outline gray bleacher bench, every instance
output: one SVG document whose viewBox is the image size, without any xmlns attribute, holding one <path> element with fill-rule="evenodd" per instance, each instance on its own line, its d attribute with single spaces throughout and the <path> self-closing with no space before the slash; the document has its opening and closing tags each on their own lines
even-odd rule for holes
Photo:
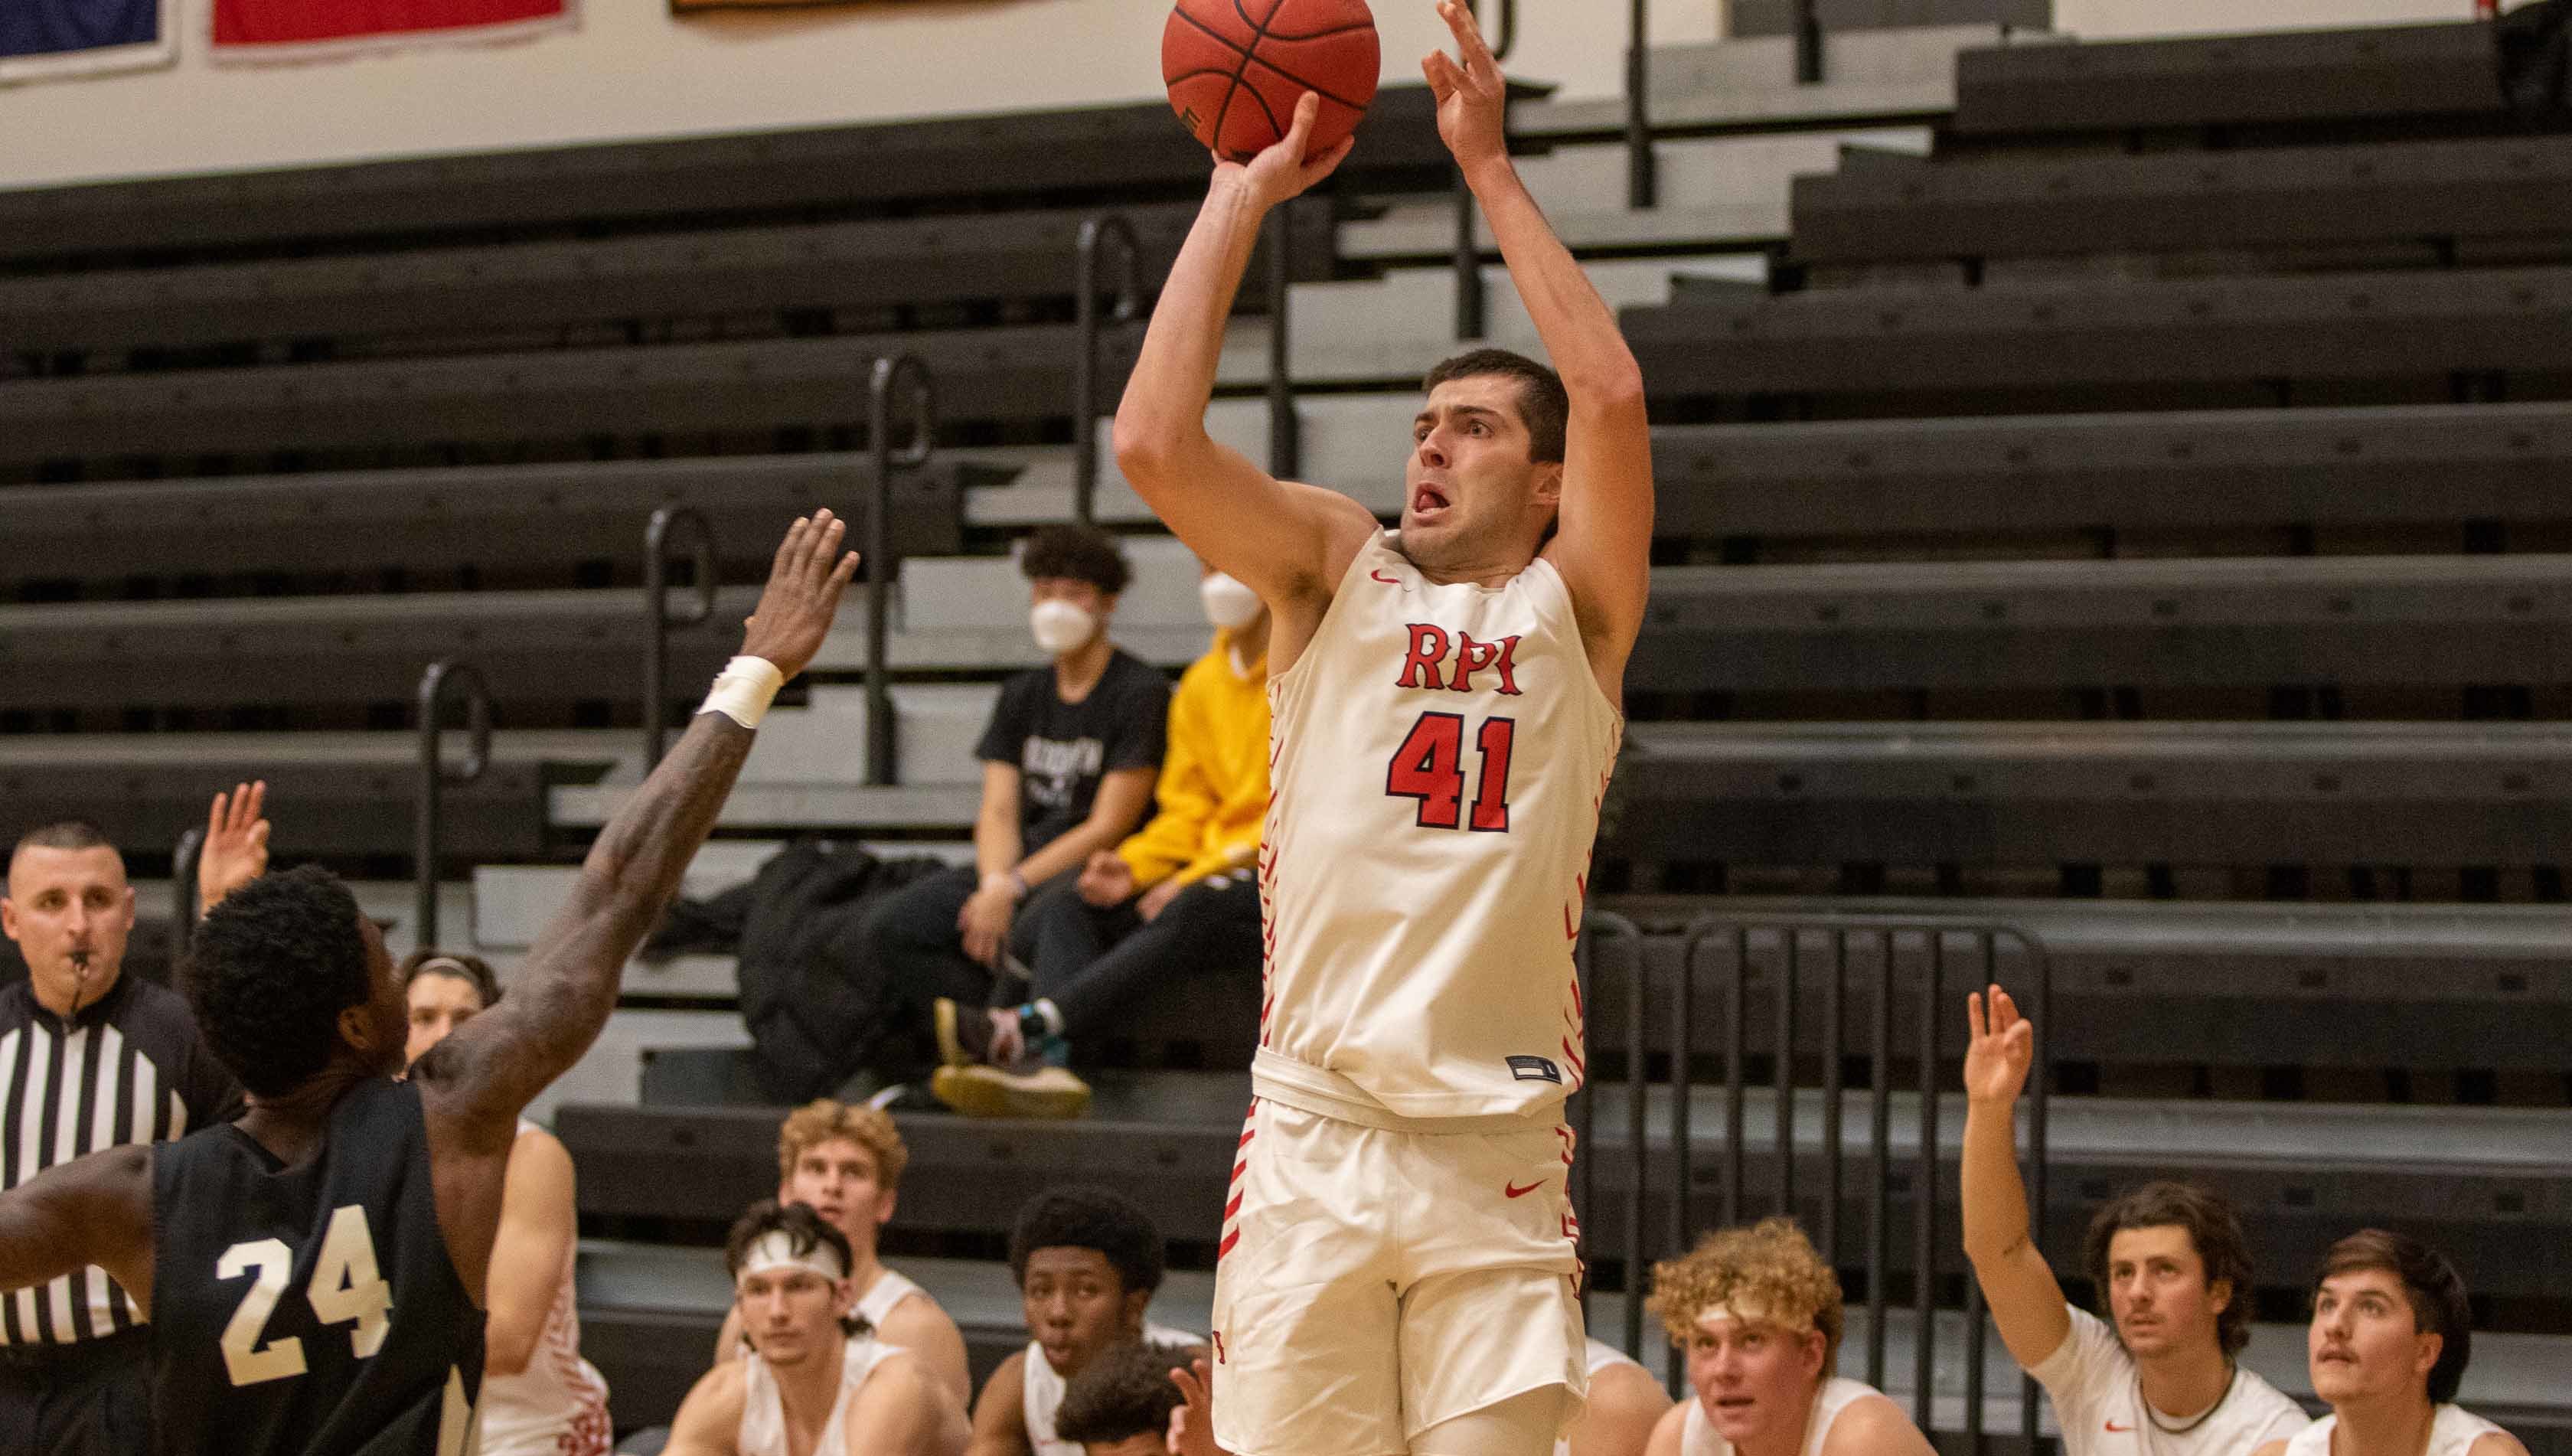
<svg viewBox="0 0 2572 1456">
<path fill-rule="evenodd" d="M 2249 127 L 2295 128 L 2327 123 L 2478 119 L 2496 130 L 2511 126 L 2500 105 L 2493 41 L 2487 25 L 2458 22 L 2044 46 L 2007 46 L 1963 51 L 1957 58 L 1955 131 L 1969 138 L 2003 140 L 2020 133 L 2034 140 L 2058 140 L 2063 133 L 2117 134 L 2165 128 L 2224 128 L 2236 139 Z"/>
<path fill-rule="evenodd" d="M 2572 679 L 2572 556 L 2535 555 L 1987 561 L 1656 567 L 1645 623 L 1627 667 L 1628 688 L 1660 691 L 1846 689 L 2095 685 L 2178 686 L 2548 683 Z"/>
<path fill-rule="evenodd" d="M 0 280 L 0 334 L 20 349 L 113 351 L 249 341 L 521 331 L 628 320 L 772 313 L 789 309 L 914 306 L 964 301 L 1066 296 L 1072 292 L 1076 235 L 1094 209 L 1064 208 L 761 228 L 703 227 L 668 234 L 91 272 Z M 1193 204 L 1149 204 L 1117 209 L 1136 229 L 1143 278 L 1164 274 L 1197 211 Z M 1331 274 L 1332 230 L 1327 208 L 1290 209 L 1298 233 L 1291 255 L 1297 278 L 1320 279 Z"/>
<path fill-rule="evenodd" d="M 0 383 L 0 462 L 137 456 L 573 439 L 699 430 L 765 431 L 781 427 L 853 424 L 867 415 L 866 376 L 877 358 L 908 353 L 933 369 L 941 421 L 1044 419 L 1068 414 L 1076 333 L 1071 325 L 1038 324 L 943 331 L 282 365 L 252 368 L 30 379 Z M 1129 330 L 1101 346 L 1103 396 L 1120 388 L 1136 341 Z"/>
<path fill-rule="evenodd" d="M 28 545 L 0 565 L 0 585 L 64 577 L 102 580 L 204 574 L 217 564 L 233 572 L 325 573 L 401 568 L 429 581 L 467 565 L 517 580 L 548 564 L 565 573 L 585 558 L 640 563 L 645 520 L 663 504 L 692 507 L 714 528 L 721 567 L 735 580 L 759 580 L 787 522 L 819 505 L 829 505 L 862 538 L 873 498 L 874 464 L 865 452 L 806 453 L 339 471 L 15 488 L 8 493 L 12 541 Z M 896 470 L 888 528 L 892 545 L 906 557 L 962 550 L 962 502 L 968 487 L 1007 480 L 1016 466 L 943 453 L 921 468 Z"/>
<path fill-rule="evenodd" d="M 2552 520 L 2563 515 L 2562 479 L 2572 468 L 2572 402 L 2529 402 L 1659 426 L 1653 434 L 1659 535 L 1708 537 L 1998 533 L 2088 529 L 2151 530 L 2301 524 L 2322 526 Z"/>
<path fill-rule="evenodd" d="M 277 814 L 293 816 L 280 848 L 311 856 L 400 856 L 409 854 L 418 774 L 418 737 L 406 731 L 385 733 L 70 735 L 13 735 L 0 740 L 0 799 L 15 821 L 31 824 L 76 817 L 98 821 L 121 845 L 168 845 L 189 827 L 203 827 L 212 794 L 242 781 L 266 779 Z M 601 773 L 632 749 L 632 734 L 495 733 L 490 765 L 480 780 L 443 790 L 443 852 L 460 860 L 531 859 L 546 850 L 546 785 Z"/>
<path fill-rule="evenodd" d="M 2363 243 L 2398 244 L 2429 260 L 2432 246 L 2445 245 L 2464 257 L 2572 251 L 2559 199 L 2572 176 L 2572 138 L 2518 136 L 2346 146 L 2256 148 L 2239 151 L 1981 158 L 1893 172 L 1863 169 L 1797 177 L 1792 185 L 1793 259 L 1820 264 L 2296 248 L 2346 250 Z"/>
<path fill-rule="evenodd" d="M 1682 278 L 1671 305 L 1623 309 L 1621 323 L 1655 397 L 1808 395 L 1881 400 L 2003 395 L 2084 397 L 2075 391 L 2228 387 L 2246 402 L 2271 402 L 2264 381 L 2412 380 L 2446 395 L 2451 371 L 2549 370 L 2572 365 L 2572 268 L 2365 273 L 1940 290 L 1844 289 L 1746 297 L 1738 288 L 1698 288 Z M 2120 393 L 2134 408 L 2158 401 Z"/>
<path fill-rule="evenodd" d="M 2560 1077 L 2564 1041 L 2572 1035 L 2572 910 L 2559 906 L 1873 898 L 1833 900 L 1840 911 L 2011 925 L 2041 944 L 2052 970 L 2054 1016 L 2046 1032 L 2049 1060 L 2119 1067 L 2302 1068 L 2437 1075 L 2471 1069 Z M 1698 916 L 1808 913 L 1813 903 L 1764 897 L 1610 896 L 1599 904 L 1635 921 L 1648 932 L 1633 950 L 1603 941 L 1599 950 L 1617 974 L 1594 977 L 1588 1004 L 1596 1054 L 1624 1055 L 1633 957 L 1640 955 L 1650 1007 L 1664 1007 L 1692 953 L 1700 984 L 1692 1008 L 1692 1046 L 1700 1053 L 1722 1046 L 1722 983 L 1740 963 L 1729 935 L 1686 936 Z M 1816 1037 L 1832 949 L 1809 933 L 1798 944 L 1799 1043 Z M 1784 947 L 1770 931 L 1747 943 L 1745 986 L 1753 1009 L 1772 1006 Z M 1858 939 L 1839 964 L 1846 987 L 1872 988 L 1882 963 L 1881 940 Z M 1744 1039 L 1754 1056 L 1774 1047 L 1774 1018 L 1754 1009 Z M 1646 1051 L 1658 1055 L 1671 1045 L 1672 1020 L 1656 1015 L 1647 1022 Z M 1895 957 L 1896 988 L 1917 986 L 1918 962 Z M 1948 1053 L 1962 1055 L 1961 1023 L 1940 1025 Z M 1865 1024 L 1873 992 L 1863 990 L 1850 1013 Z M 2003 980 L 2021 973 L 2004 953 Z"/>
<path fill-rule="evenodd" d="M 1656 44 L 1647 51 L 1646 102 L 1654 136 L 1785 131 L 1943 119 L 1955 109 L 1955 56 L 1963 50 L 2006 42 L 2023 44 L 2047 39 L 2022 30 L 2005 33 L 1988 5 L 1958 24 L 1928 24 L 1915 12 L 1900 27 L 1825 28 L 1822 38 L 1823 80 L 1809 84 L 1797 80 L 1794 39 L 1789 35 L 1745 33 L 1737 29 L 1711 44 Z M 1560 140 L 1620 138 L 1625 124 L 1624 98 L 1611 96 L 1520 102 L 1510 109 L 1512 135 Z"/>
<path fill-rule="evenodd" d="M 1830 866 L 1864 861 L 1904 865 L 2206 864 L 2542 865 L 2572 860 L 2572 726 L 2535 723 L 2163 722 L 1805 723 L 1701 722 L 1632 724 L 1611 793 L 1602 853 L 1631 860 Z"/>
<path fill-rule="evenodd" d="M 23 190 L 0 195 L 0 259 L 29 260 L 87 255 L 128 256 L 147 238 L 156 252 L 284 241 L 439 234 L 585 220 L 621 220 L 1041 197 L 1080 207 L 1141 190 L 1203 186 L 1208 158 L 1158 100 L 1130 104 L 600 144 Z M 1369 109 L 1343 185 L 1444 189 L 1452 165 L 1434 127 L 1434 105 L 1425 84 L 1384 86 Z"/>
<path fill-rule="evenodd" d="M 2280 1285 L 2296 1282 L 2331 1238 L 2372 1221 L 2426 1227 L 2475 1268 L 2477 1290 L 2558 1295 L 2572 1269 L 2572 1182 L 2560 1155 L 2572 1131 L 2572 1109 L 2379 1106 L 2059 1097 L 2054 1100 L 2048 1235 L 2076 1248 L 2089 1211 L 2123 1186 L 2179 1170 L 2219 1185 L 2243 1206 L 2261 1261 Z M 1001 1233 L 1022 1198 L 1056 1181 L 1112 1176 L 1177 1240 L 1215 1240 L 1249 1090 L 1246 1074 L 1157 1074 L 1099 1084 L 1101 1107 L 1081 1122 L 983 1120 L 921 1112 L 899 1118 L 912 1156 L 904 1191 L 904 1222 L 913 1228 Z M 774 1187 L 776 1108 L 570 1106 L 559 1107 L 554 1126 L 582 1169 L 582 1214 L 638 1220 L 721 1220 Z M 1583 1220 L 1597 1230 L 1622 1227 L 1627 1150 L 1624 1084 L 1603 1081 L 1586 1156 L 1597 1160 L 1595 1201 Z M 1773 1092 L 1745 1092 L 1745 1175 L 1752 1190 L 1769 1187 L 1775 1159 Z M 1693 1092 L 1695 1165 L 1710 1172 L 1721 1165 L 1721 1088 Z M 1646 1199 L 1665 1201 L 1669 1134 L 1665 1098 L 1655 1098 L 1645 1125 L 1656 1175 Z M 1820 1165 L 1820 1093 L 1798 1095 L 1796 1158 Z M 1896 1093 L 1891 1126 L 1895 1159 L 1907 1166 L 1920 1122 L 1914 1094 Z M 1865 1092 L 1849 1092 L 1843 1130 L 1850 1157 L 1863 1160 L 1871 1137 Z M 1962 1122 L 1962 1094 L 1940 1096 L 1941 1163 L 1951 1167 Z M 1862 1188 L 1852 1179 L 1842 1227 L 1864 1228 Z M 1909 1232 L 1897 1231 L 1893 1247 L 1908 1252 Z"/>
</svg>

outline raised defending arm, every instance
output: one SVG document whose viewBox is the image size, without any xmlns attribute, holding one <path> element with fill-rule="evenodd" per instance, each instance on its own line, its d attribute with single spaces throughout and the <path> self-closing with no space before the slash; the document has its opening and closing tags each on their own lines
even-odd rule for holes
<svg viewBox="0 0 2572 1456">
<path fill-rule="evenodd" d="M 1169 275 L 1114 421 L 1113 437 L 1119 469 L 1165 524 L 1197 553 L 1278 605 L 1328 591 L 1375 525 L 1365 509 L 1337 492 L 1277 480 L 1245 457 L 1211 438 L 1204 426 L 1226 325 L 1244 271 L 1268 212 L 1327 177 L 1347 155 L 1351 141 L 1308 163 L 1304 159 L 1319 99 L 1308 94 L 1299 104 L 1290 134 L 1246 165 L 1218 159 L 1206 199 Z"/>
<path fill-rule="evenodd" d="M 1961 1153 L 1961 1208 L 1963 1243 L 2003 1340 L 2023 1368 L 2035 1368 L 2059 1349 L 2072 1328 L 2067 1303 L 2053 1272 L 2032 1240 L 2026 1190 L 2018 1169 L 2014 1130 L 2014 1104 L 2033 1064 L 2033 1026 L 2019 1015 L 2009 995 L 1995 984 L 1988 993 L 1969 996 L 1970 1044 L 1963 1072 L 1968 1108 Z"/>
<path fill-rule="evenodd" d="M 1550 226 L 1509 159 L 1505 133 L 1506 81 L 1470 10 L 1455 0 L 1441 0 L 1438 9 L 1456 39 L 1459 58 L 1432 51 L 1422 66 L 1438 102 L 1439 129 L 1482 208 L 1513 280 L 1571 401 L 1559 530 L 1546 553 L 1570 585 L 1591 656 L 1611 693 L 1641 622 L 1647 590 L 1654 499 L 1649 436 L 1640 371 L 1611 312 Z"/>
<path fill-rule="evenodd" d="M 638 791 L 598 835 L 569 902 L 541 934 L 506 998 L 491 1010 L 472 1019 L 424 1057 L 416 1073 L 434 1114 L 471 1130 L 471 1142 L 505 1150 L 520 1109 L 587 1050 L 612 1010 L 624 967 L 666 905 L 708 833 L 750 749 L 755 734 L 721 711 L 704 711 Z M 819 649 L 858 559 L 839 550 L 846 524 L 824 510 L 792 527 L 777 552 L 770 579 L 746 628 L 742 656 L 765 659 L 787 680 L 799 673 Z"/>
</svg>

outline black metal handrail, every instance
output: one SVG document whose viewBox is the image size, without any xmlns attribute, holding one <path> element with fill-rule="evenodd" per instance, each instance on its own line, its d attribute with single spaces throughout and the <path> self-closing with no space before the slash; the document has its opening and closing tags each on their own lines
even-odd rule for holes
<svg viewBox="0 0 2572 1456">
<path fill-rule="evenodd" d="M 1648 112 L 1649 80 L 1648 0 L 1630 0 L 1628 13 L 1629 33 L 1625 72 L 1625 141 L 1627 153 L 1627 208 L 1646 211 L 1657 206 L 1657 167 Z"/>
<path fill-rule="evenodd" d="M 1488 303 L 1482 275 L 1477 203 L 1460 166 L 1454 173 L 1456 228 L 1455 260 L 1456 276 L 1455 334 L 1459 341 L 1483 338 L 1487 327 Z M 1516 40 L 1516 0 L 1500 0 L 1497 39 L 1489 41 L 1496 61 L 1506 61 Z M 1479 0 L 1468 0 L 1468 7 L 1479 17 L 1482 7 Z M 1505 101 L 1503 113 L 1504 139 L 1506 144 L 1508 109 Z"/>
<path fill-rule="evenodd" d="M 173 853 L 172 886 L 173 963 L 183 960 L 191 947 L 200 909 L 197 881 L 205 842 L 203 828 L 191 827 L 180 836 Z"/>
<path fill-rule="evenodd" d="M 482 676 L 471 665 L 449 658 L 430 663 L 422 675 L 417 692 L 420 769 L 414 832 L 414 946 L 419 949 L 436 946 L 441 795 L 444 785 L 465 786 L 479 779 L 490 765 L 492 734 L 492 704 Z M 452 693 L 462 693 L 467 715 L 467 747 L 463 764 L 451 770 L 442 760 L 440 717 L 445 703 Z"/>
<path fill-rule="evenodd" d="M 646 772 L 661 761 L 666 741 L 668 702 L 668 634 L 671 628 L 699 625 L 711 619 L 716 605 L 718 566 L 712 528 L 706 517 L 693 507 L 665 503 L 650 516 L 645 535 L 645 606 L 651 624 L 645 664 L 642 730 Z M 693 540 L 694 593 L 674 615 L 668 608 L 668 551 L 671 535 L 683 531 Z"/>
<path fill-rule="evenodd" d="M 1865 1187 L 1868 1326 L 1864 1378 L 1880 1387 L 1886 1374 L 1889 1273 L 1893 1025 L 1897 968 L 1917 967 L 1919 1141 L 1913 1178 L 1914 1419 L 1930 1430 L 1937 1284 L 1939 1030 L 1954 1018 L 1945 1000 L 1959 949 L 1969 946 L 1976 976 L 1998 981 L 2004 948 L 2016 959 L 2040 1035 L 2050 1021 L 2051 970 L 2040 942 L 2017 927 L 1997 923 L 1860 915 L 1735 915 L 1718 912 L 1699 917 L 1684 931 L 1681 964 L 1668 1010 L 1669 1174 L 1656 1178 L 1646 1122 L 1652 1002 L 1637 932 L 1618 916 L 1591 915 L 1577 954 L 1592 1006 L 1599 977 L 1595 941 L 1634 941 L 1624 1010 L 1627 1175 L 1621 1253 L 1625 1270 L 1625 1348 L 1640 1350 L 1642 1285 L 1654 1249 L 1644 1208 L 1652 1186 L 1667 1186 L 1670 1202 L 1665 1248 L 1682 1252 L 1696 1236 L 1689 1068 L 1694 1058 L 1695 999 L 1701 977 L 1720 977 L 1724 1090 L 1718 1224 L 1742 1223 L 1751 1198 L 1746 1161 L 1746 981 L 1754 963 L 1772 971 L 1776 1163 L 1770 1212 L 1797 1213 L 1794 1074 L 1799 982 L 1808 973 L 1821 976 L 1821 1144 L 1823 1183 L 1811 1233 L 1825 1260 L 1836 1264 L 1843 1236 L 1840 1204 L 1845 1183 L 1843 1057 L 1850 1049 L 1846 989 L 1854 944 L 1873 950 L 1875 1013 L 1869 1041 L 1869 1149 Z M 2032 1079 L 2027 1170 L 2032 1235 L 2042 1245 L 2046 1202 L 2047 1123 L 2045 1076 Z M 1978 1287 L 1968 1278 L 1965 1424 L 1975 1450 L 1983 1448 L 1982 1363 L 1987 1337 Z M 2022 1394 L 2022 1433 L 2032 1444 L 2040 1407 L 2031 1381 Z M 1586 1092 L 1575 1107 L 1577 1147 L 1587 1143 L 1593 1117 Z M 1596 1169 L 1576 1170 L 1577 1207 L 1592 1205 Z M 1729 973 L 1705 966 L 1709 950 L 1729 949 Z M 1667 1378 L 1678 1394 L 1684 1369 L 1673 1361 Z M 1828 952 L 1817 965 L 1806 941 L 1819 940 Z"/>
<path fill-rule="evenodd" d="M 896 470 L 926 465 L 935 448 L 935 382 L 927 363 L 913 355 L 877 359 L 871 374 L 869 396 L 869 442 L 873 455 L 873 477 L 864 548 L 869 603 L 867 677 L 868 736 L 865 784 L 872 786 L 892 785 L 896 779 L 897 742 L 888 659 L 891 589 L 899 563 L 891 545 L 890 519 L 894 508 L 893 482 Z M 907 379 L 912 387 L 914 433 L 910 443 L 897 452 L 893 442 L 895 393 Z"/>
<path fill-rule="evenodd" d="M 1119 249 L 1118 289 L 1106 319 L 1122 325 L 1138 316 L 1142 300 L 1139 239 L 1132 225 L 1122 215 L 1106 214 L 1084 220 L 1077 235 L 1075 259 L 1076 348 L 1073 384 L 1074 466 L 1073 518 L 1084 524 L 1092 523 L 1098 471 L 1097 446 L 1097 350 L 1103 328 L 1097 307 L 1099 253 L 1111 243 Z"/>
<path fill-rule="evenodd" d="M 1795 15 L 1795 53 L 1797 82 L 1806 85 L 1819 84 L 1824 78 L 1823 31 L 1820 23 L 1818 0 L 1796 0 Z"/>
<path fill-rule="evenodd" d="M 1300 427 L 1291 373 L 1290 319 L 1293 255 L 1290 213 L 1294 203 L 1274 210 L 1269 221 L 1267 290 L 1269 374 L 1266 394 L 1269 416 L 1268 454 L 1270 474 L 1289 479 L 1301 473 Z"/>
</svg>

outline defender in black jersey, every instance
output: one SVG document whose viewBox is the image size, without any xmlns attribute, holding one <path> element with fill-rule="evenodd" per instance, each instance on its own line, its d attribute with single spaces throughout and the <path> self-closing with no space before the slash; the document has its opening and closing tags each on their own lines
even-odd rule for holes
<svg viewBox="0 0 2572 1456">
<path fill-rule="evenodd" d="M 818 651 L 857 559 L 841 552 L 844 524 L 821 511 L 788 532 L 737 659 L 678 745 L 598 837 L 570 902 L 540 937 L 504 1001 L 443 1040 L 397 1084 L 406 1033 L 402 990 L 380 936 L 339 881 L 311 867 L 256 881 L 225 898 L 198 928 L 187 987 L 209 1046 L 249 1091 L 246 1114 L 169 1144 L 116 1148 L 57 1166 L 0 1196 L 0 1292 L 26 1287 L 93 1263 L 104 1266 L 152 1320 L 157 1450 L 170 1456 L 463 1456 L 472 1449 L 488 1262 L 519 1110 L 586 1051 L 612 1009 L 623 967 L 673 892 L 737 776 L 768 698 Z"/>
</svg>

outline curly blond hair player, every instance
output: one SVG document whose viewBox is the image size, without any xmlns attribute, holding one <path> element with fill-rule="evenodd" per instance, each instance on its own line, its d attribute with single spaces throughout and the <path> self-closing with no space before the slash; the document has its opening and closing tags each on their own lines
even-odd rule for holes
<svg viewBox="0 0 2572 1456">
<path fill-rule="evenodd" d="M 1835 1273 L 1792 1219 L 1773 1217 L 1753 1225 L 1709 1232 L 1686 1256 L 1657 1263 L 1647 1307 L 1657 1316 L 1684 1357 L 1693 1397 L 1665 1415 L 1652 1433 L 1646 1456 L 1928 1456 L 1933 1449 L 1895 1403 L 1862 1383 L 1833 1375 L 1844 1324 L 1842 1291 Z"/>
</svg>

